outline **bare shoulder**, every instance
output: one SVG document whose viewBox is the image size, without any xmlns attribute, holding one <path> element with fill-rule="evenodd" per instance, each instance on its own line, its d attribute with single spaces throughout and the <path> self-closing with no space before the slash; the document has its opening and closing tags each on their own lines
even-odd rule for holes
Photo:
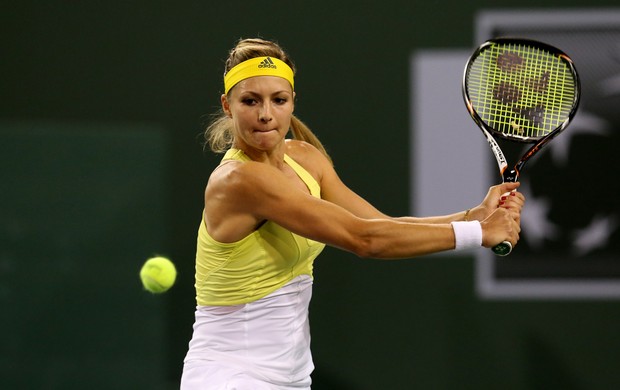
<svg viewBox="0 0 620 390">
<path fill-rule="evenodd" d="M 286 139 L 286 152 L 293 157 L 297 157 L 298 159 L 309 158 L 315 158 L 323 154 L 315 147 L 308 142 L 292 139 Z"/>
<path fill-rule="evenodd" d="M 328 159 L 324 156 L 322 152 L 312 145 L 306 142 L 297 140 L 288 139 L 286 142 L 286 153 L 305 169 L 315 177 L 319 182 L 328 167 L 332 167 Z"/>
<path fill-rule="evenodd" d="M 204 218 L 209 234 L 215 239 L 221 242 L 233 242 L 240 239 L 253 231 L 262 218 L 257 213 L 262 202 L 275 192 L 270 183 L 277 174 L 277 170 L 265 164 L 254 162 L 228 161 L 214 170 L 209 179 L 205 191 L 205 209 Z"/>
<path fill-rule="evenodd" d="M 208 181 L 206 191 L 214 194 L 222 194 L 228 196 L 240 195 L 250 193 L 249 189 L 255 188 L 266 175 L 270 175 L 268 171 L 270 167 L 268 165 L 250 161 L 246 162 L 231 160 L 217 167 L 212 173 Z"/>
</svg>

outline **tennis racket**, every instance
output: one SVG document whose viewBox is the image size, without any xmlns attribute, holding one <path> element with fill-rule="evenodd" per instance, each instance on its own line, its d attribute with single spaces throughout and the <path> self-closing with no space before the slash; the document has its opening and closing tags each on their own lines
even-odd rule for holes
<svg viewBox="0 0 620 390">
<path fill-rule="evenodd" d="M 564 53 L 551 45 L 533 40 L 509 38 L 490 39 L 475 50 L 465 66 L 462 86 L 465 103 L 470 115 L 486 137 L 491 149 L 495 155 L 503 182 L 516 182 L 524 165 L 546 145 L 566 128 L 576 113 L 580 98 L 580 84 L 578 75 L 572 60 Z M 508 162 L 497 141 L 504 140 L 533 144 L 522 156 L 512 169 L 508 169 Z M 512 246 L 507 240 L 493 248 L 493 252 L 501 256 L 507 256 L 512 250 Z"/>
</svg>

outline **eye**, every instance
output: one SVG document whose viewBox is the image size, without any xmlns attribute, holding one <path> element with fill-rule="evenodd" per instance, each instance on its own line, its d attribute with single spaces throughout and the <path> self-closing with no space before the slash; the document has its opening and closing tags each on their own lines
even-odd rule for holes
<svg viewBox="0 0 620 390">
<path fill-rule="evenodd" d="M 244 98 L 240 100 L 243 104 L 251 106 L 256 104 L 257 102 L 257 100 L 253 98 Z"/>
<path fill-rule="evenodd" d="M 285 104 L 288 100 L 287 98 L 281 97 L 276 97 L 275 99 L 274 97 L 274 102 L 279 105 Z"/>
</svg>

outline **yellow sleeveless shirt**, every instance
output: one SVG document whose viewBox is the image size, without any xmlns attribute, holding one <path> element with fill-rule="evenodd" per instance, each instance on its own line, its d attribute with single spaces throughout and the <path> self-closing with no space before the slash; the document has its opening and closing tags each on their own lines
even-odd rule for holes
<svg viewBox="0 0 620 390">
<path fill-rule="evenodd" d="M 203 217 L 199 227 L 197 241 L 195 286 L 197 303 L 201 306 L 211 305 L 222 306 L 242 304 L 260 299 L 280 288 L 299 275 L 308 275 L 312 277 L 314 259 L 320 254 L 325 245 L 321 243 L 299 236 L 270 221 L 266 222 L 253 232 L 239 241 L 231 243 L 222 243 L 215 240 L 208 234 Z M 320 198 L 320 187 L 316 180 L 300 165 L 286 154 L 284 160 L 306 184 L 313 196 Z M 232 159 L 243 161 L 251 161 L 242 150 L 230 149 L 223 158 L 221 162 Z"/>
</svg>

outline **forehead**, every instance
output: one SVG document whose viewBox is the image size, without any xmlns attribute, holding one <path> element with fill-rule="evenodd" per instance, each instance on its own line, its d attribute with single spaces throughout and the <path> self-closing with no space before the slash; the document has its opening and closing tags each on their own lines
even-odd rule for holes
<svg viewBox="0 0 620 390">
<path fill-rule="evenodd" d="M 233 87 L 233 94 L 236 90 L 239 93 L 246 92 L 250 92 L 264 94 L 269 94 L 279 92 L 287 92 L 292 93 L 292 88 L 290 83 L 286 79 L 275 76 L 255 76 L 243 80 Z"/>
</svg>

